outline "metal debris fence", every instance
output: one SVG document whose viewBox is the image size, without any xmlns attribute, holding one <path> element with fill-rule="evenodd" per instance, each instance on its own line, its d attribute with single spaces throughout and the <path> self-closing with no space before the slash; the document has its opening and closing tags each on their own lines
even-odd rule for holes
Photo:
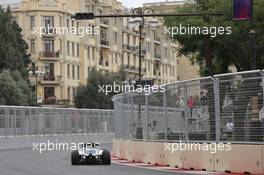
<svg viewBox="0 0 264 175">
<path fill-rule="evenodd" d="M 89 109 L 59 108 L 37 107 L 13 106 L 0 106 L 0 137 L 19 136 L 58 135 L 80 134 L 97 133 L 114 133 L 113 122 L 113 110 L 99 110 Z"/>
<path fill-rule="evenodd" d="M 263 106 L 264 76 L 264 72 L 260 70 L 216 75 L 212 77 L 206 77 L 183 81 L 165 85 L 165 92 L 152 93 L 148 96 L 143 92 L 129 92 L 117 95 L 113 97 L 115 117 L 114 118 L 116 138 L 125 139 L 162 140 L 200 141 L 235 142 L 251 142 L 263 144 L 264 132 L 264 112 L 262 117 Z"/>
</svg>

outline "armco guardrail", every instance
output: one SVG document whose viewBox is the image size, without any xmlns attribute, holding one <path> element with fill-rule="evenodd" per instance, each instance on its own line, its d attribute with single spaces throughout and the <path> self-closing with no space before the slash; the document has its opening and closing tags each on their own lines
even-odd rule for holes
<svg viewBox="0 0 264 175">
<path fill-rule="evenodd" d="M 113 97 L 115 116 L 114 121 L 116 138 L 123 139 L 163 140 L 202 141 L 247 142 L 263 144 L 264 132 L 264 113 L 262 118 L 259 117 L 264 108 L 263 104 L 264 78 L 264 72 L 260 70 L 255 71 L 241 72 L 218 75 L 173 83 L 165 85 L 165 89 L 158 92 L 152 92 L 148 89 L 144 92 L 133 92 L 120 94 Z"/>
<path fill-rule="evenodd" d="M 55 143 L 56 141 L 69 143 L 69 142 L 92 141 L 106 142 L 110 143 L 114 136 L 113 119 L 113 110 L 84 109 L 64 108 L 29 107 L 21 106 L 0 106 L 0 149 L 13 148 L 23 148 L 32 147 L 33 141 L 38 142 L 42 141 L 43 142 L 48 140 Z"/>
</svg>

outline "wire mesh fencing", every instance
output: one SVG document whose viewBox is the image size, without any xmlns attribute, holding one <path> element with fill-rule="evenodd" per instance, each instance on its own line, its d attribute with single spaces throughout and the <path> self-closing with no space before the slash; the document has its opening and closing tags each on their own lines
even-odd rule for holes
<svg viewBox="0 0 264 175">
<path fill-rule="evenodd" d="M 7 136 L 20 136 L 47 135 L 70 134 L 102 133 L 114 133 L 113 122 L 113 115 L 114 115 L 112 110 L 104 110 L 82 109 L 78 109 L 54 108 L 36 107 L 0 106 L 0 136 L 4 137 Z"/>
<path fill-rule="evenodd" d="M 127 139 L 160 140 L 202 141 L 245 142 L 263 143 L 264 133 L 264 110 L 263 106 L 264 76 L 264 72 L 258 70 L 251 71 L 218 75 L 211 77 L 205 77 L 191 80 L 183 81 L 165 85 L 165 91 L 154 92 L 152 93 L 137 92 L 137 91 L 120 94 L 113 97 L 114 107 L 114 116 L 115 132 L 116 138 Z"/>
</svg>

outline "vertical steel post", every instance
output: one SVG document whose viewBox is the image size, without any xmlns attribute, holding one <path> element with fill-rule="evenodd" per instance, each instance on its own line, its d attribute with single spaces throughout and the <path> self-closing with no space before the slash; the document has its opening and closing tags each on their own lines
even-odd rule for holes
<svg viewBox="0 0 264 175">
<path fill-rule="evenodd" d="M 72 111 L 70 108 L 69 113 L 69 121 L 68 119 L 69 125 L 69 130 L 70 132 L 69 133 L 71 136 L 72 132 Z"/>
<path fill-rule="evenodd" d="M 184 102 L 184 115 L 185 131 L 185 139 L 186 141 L 189 140 L 189 122 L 188 113 L 189 113 L 187 101 L 188 99 L 187 87 L 186 83 L 182 83 L 183 88 Z"/>
<path fill-rule="evenodd" d="M 145 115 L 147 118 L 147 140 L 149 140 L 150 139 L 149 134 L 149 110 L 148 97 L 150 96 L 146 95 L 145 96 L 145 108 L 146 112 L 145 110 Z"/>
<path fill-rule="evenodd" d="M 9 132 L 8 133 L 9 127 L 9 107 L 5 108 L 5 136 L 8 136 Z"/>
<path fill-rule="evenodd" d="M 131 96 L 131 102 L 132 116 L 132 137 L 134 140 L 135 136 L 135 120 L 134 109 L 134 105 L 133 96 Z"/>
<path fill-rule="evenodd" d="M 221 133 L 220 122 L 221 122 L 220 119 L 220 99 L 219 90 L 220 92 L 219 85 L 219 79 L 215 77 L 213 81 L 214 85 L 214 89 L 215 109 L 215 125 L 216 142 L 220 142 Z"/>
<path fill-rule="evenodd" d="M 167 106 L 166 91 L 164 91 L 163 94 L 163 103 L 164 113 L 165 127 L 165 138 L 163 139 L 167 140 L 168 138 L 168 117 Z"/>
</svg>

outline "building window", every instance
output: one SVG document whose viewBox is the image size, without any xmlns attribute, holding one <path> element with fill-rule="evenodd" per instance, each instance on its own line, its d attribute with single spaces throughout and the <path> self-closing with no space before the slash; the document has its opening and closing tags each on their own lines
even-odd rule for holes
<svg viewBox="0 0 264 175">
<path fill-rule="evenodd" d="M 79 22 L 76 22 L 77 35 L 79 35 Z"/>
<path fill-rule="evenodd" d="M 44 66 L 44 80 L 49 81 L 54 81 L 55 80 L 54 69 L 54 63 L 45 63 Z"/>
<path fill-rule="evenodd" d="M 69 19 L 67 19 L 67 28 L 71 27 L 70 26 L 69 23 Z"/>
<path fill-rule="evenodd" d="M 77 47 L 77 57 L 81 56 L 80 55 L 80 47 L 78 43 L 76 47 Z"/>
<path fill-rule="evenodd" d="M 127 58 L 127 63 L 129 67 L 130 65 L 130 53 Z"/>
<path fill-rule="evenodd" d="M 43 16 L 42 19 L 42 26 L 46 28 L 50 27 L 54 27 L 54 16 Z"/>
<path fill-rule="evenodd" d="M 116 43 L 117 45 L 118 40 L 118 36 L 117 32 L 114 32 L 115 45 Z"/>
<path fill-rule="evenodd" d="M 169 58 L 168 57 L 168 50 L 169 49 L 165 48 L 165 59 Z"/>
<path fill-rule="evenodd" d="M 72 93 L 73 97 L 72 95 L 73 102 L 75 100 L 76 92 L 76 90 L 74 86 L 72 89 Z"/>
<path fill-rule="evenodd" d="M 53 87 L 44 87 L 44 94 L 45 104 L 55 104 L 54 98 L 55 96 L 55 88 Z"/>
<path fill-rule="evenodd" d="M 88 13 L 90 12 L 90 6 L 89 5 L 85 5 L 85 8 Z"/>
<path fill-rule="evenodd" d="M 95 59 L 95 55 L 96 49 L 94 46 L 92 49 L 92 59 L 94 60 Z"/>
<path fill-rule="evenodd" d="M 95 29 L 95 26 L 94 25 L 90 26 L 92 27 L 92 37 L 95 37 L 96 32 L 97 33 Z"/>
<path fill-rule="evenodd" d="M 88 47 L 87 50 L 87 59 L 90 59 L 90 47 Z"/>
<path fill-rule="evenodd" d="M 68 63 L 67 68 L 67 77 L 69 80 L 70 76 L 70 65 Z"/>
<path fill-rule="evenodd" d="M 68 100 L 70 101 L 71 100 L 70 95 L 70 87 L 68 87 L 67 92 Z"/>
<path fill-rule="evenodd" d="M 70 56 L 70 42 L 67 42 L 67 55 Z"/>
<path fill-rule="evenodd" d="M 43 40 L 44 52 L 50 52 L 48 53 L 54 52 L 54 40 L 50 40 L 47 39 Z"/>
<path fill-rule="evenodd" d="M 79 81 L 80 77 L 80 66 L 77 66 L 77 78 Z"/>
<path fill-rule="evenodd" d="M 127 35 L 127 44 L 130 45 L 130 35 Z"/>
<path fill-rule="evenodd" d="M 72 23 L 72 27 L 76 26 L 75 25 L 74 21 L 73 19 L 71 25 Z"/>
<path fill-rule="evenodd" d="M 63 25 L 63 21 L 62 17 L 59 18 L 60 26 L 61 28 Z"/>
<path fill-rule="evenodd" d="M 72 79 L 75 79 L 75 65 L 72 65 Z"/>
<path fill-rule="evenodd" d="M 63 51 L 63 42 L 64 41 L 60 40 L 60 53 L 64 52 Z"/>
<path fill-rule="evenodd" d="M 31 50 L 30 49 L 31 53 L 35 53 L 35 40 L 31 40 L 30 42 L 30 46 Z"/>
<path fill-rule="evenodd" d="M 75 43 L 72 43 L 72 56 L 75 57 Z"/>
<path fill-rule="evenodd" d="M 124 63 L 124 54 L 122 54 L 121 64 L 123 67 Z"/>
<path fill-rule="evenodd" d="M 35 26 L 35 17 L 34 16 L 30 16 L 30 30 L 33 30 Z"/>
<path fill-rule="evenodd" d="M 118 63 L 118 56 L 116 52 L 115 55 L 115 63 Z"/>
</svg>

